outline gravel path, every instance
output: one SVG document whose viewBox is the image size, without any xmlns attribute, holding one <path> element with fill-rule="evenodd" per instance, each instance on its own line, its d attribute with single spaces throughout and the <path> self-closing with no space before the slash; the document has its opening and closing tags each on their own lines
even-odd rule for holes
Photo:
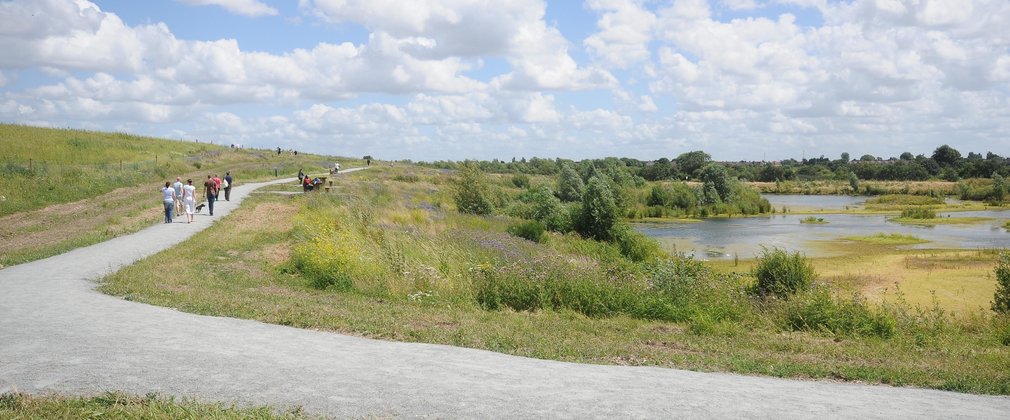
<svg viewBox="0 0 1010 420">
<path fill-rule="evenodd" d="M 250 192 L 265 183 L 236 186 L 232 192 L 235 201 L 216 204 L 216 216 L 198 215 L 196 224 L 159 224 L 140 232 L 43 260 L 0 270 L 0 392 L 91 394 L 112 389 L 142 395 L 150 392 L 245 404 L 269 404 L 278 408 L 303 407 L 307 412 L 337 417 L 384 416 L 567 418 L 651 417 L 846 418 L 1006 418 L 1010 413 L 1010 398 L 972 395 L 930 390 L 826 382 L 800 381 L 658 368 L 586 365 L 532 359 L 448 346 L 380 341 L 235 319 L 195 315 L 114 298 L 94 291 L 95 279 L 180 242 L 231 211 Z"/>
</svg>

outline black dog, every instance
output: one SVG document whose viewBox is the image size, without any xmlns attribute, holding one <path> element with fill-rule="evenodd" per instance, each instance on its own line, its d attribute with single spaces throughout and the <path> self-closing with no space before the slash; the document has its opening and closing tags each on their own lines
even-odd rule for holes
<svg viewBox="0 0 1010 420">
<path fill-rule="evenodd" d="M 207 205 L 204 203 L 200 203 L 202 204 L 198 204 L 195 208 L 196 212 L 201 212 L 201 210 Z"/>
</svg>

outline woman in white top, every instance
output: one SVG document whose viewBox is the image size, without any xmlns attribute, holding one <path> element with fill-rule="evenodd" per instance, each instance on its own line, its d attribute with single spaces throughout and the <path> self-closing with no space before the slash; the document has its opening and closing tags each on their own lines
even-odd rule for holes
<svg viewBox="0 0 1010 420">
<path fill-rule="evenodd" d="M 192 223 L 193 221 L 195 210 L 195 194 L 196 188 L 192 184 L 192 179 L 187 179 L 187 185 L 183 186 L 183 201 L 187 217 L 187 223 Z"/>
<path fill-rule="evenodd" d="M 175 197 L 176 199 L 175 189 L 171 187 L 170 182 L 166 181 L 163 189 L 162 187 L 164 209 L 165 213 L 165 223 L 172 223 L 172 219 L 173 211 L 175 204 Z"/>
</svg>

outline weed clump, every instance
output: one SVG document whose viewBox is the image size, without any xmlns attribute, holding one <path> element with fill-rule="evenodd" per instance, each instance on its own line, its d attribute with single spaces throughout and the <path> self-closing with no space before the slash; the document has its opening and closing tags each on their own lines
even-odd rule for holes
<svg viewBox="0 0 1010 420">
<path fill-rule="evenodd" d="M 997 285 L 992 304 L 992 310 L 1001 314 L 1010 314 L 1010 253 L 1005 251 L 1000 253 L 997 259 L 997 263 L 994 272 L 997 281 Z"/>
<path fill-rule="evenodd" d="M 903 209 L 900 217 L 908 219 L 932 219 L 936 218 L 936 214 L 934 210 L 930 208 L 920 207 L 911 207 Z"/>
<path fill-rule="evenodd" d="M 779 248 L 764 248 L 752 273 L 756 279 L 754 290 L 759 296 L 766 297 L 771 296 L 781 298 L 786 298 L 800 291 L 809 289 L 816 275 L 812 265 L 803 255 L 798 252 L 789 253 Z"/>
<path fill-rule="evenodd" d="M 890 338 L 895 334 L 897 327 L 895 319 L 885 311 L 878 309 L 872 309 L 862 297 L 855 295 L 850 299 L 840 299 L 833 296 L 826 287 L 818 287 L 808 293 L 790 301 L 786 308 L 784 320 L 786 328 L 793 330 L 821 331 L 840 336 L 874 336 L 884 338 Z"/>
<path fill-rule="evenodd" d="M 544 225 L 538 221 L 533 220 L 516 223 L 507 228 L 507 232 L 515 236 L 537 243 L 541 243 L 546 241 L 546 235 Z"/>
</svg>

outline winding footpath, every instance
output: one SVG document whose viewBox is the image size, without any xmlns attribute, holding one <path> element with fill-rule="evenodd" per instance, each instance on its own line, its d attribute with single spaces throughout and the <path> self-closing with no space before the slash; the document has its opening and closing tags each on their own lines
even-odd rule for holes
<svg viewBox="0 0 1010 420">
<path fill-rule="evenodd" d="M 661 368 L 587 365 L 525 358 L 449 346 L 381 341 L 235 319 L 195 315 L 115 298 L 94 291 L 95 280 L 128 264 L 180 243 L 224 216 L 262 183 L 236 186 L 232 193 L 235 201 L 217 203 L 215 216 L 198 215 L 196 224 L 158 224 L 140 232 L 42 260 L 0 270 L 0 393 L 14 391 L 33 393 L 89 394 L 112 390 L 142 395 L 150 392 L 238 404 L 269 404 L 281 410 L 301 406 L 309 413 L 337 417 L 384 416 L 490 418 L 637 418 L 641 417 L 736 418 L 1007 418 L 1010 414 L 1010 398 L 972 395 L 930 390 L 694 372 Z"/>
</svg>

